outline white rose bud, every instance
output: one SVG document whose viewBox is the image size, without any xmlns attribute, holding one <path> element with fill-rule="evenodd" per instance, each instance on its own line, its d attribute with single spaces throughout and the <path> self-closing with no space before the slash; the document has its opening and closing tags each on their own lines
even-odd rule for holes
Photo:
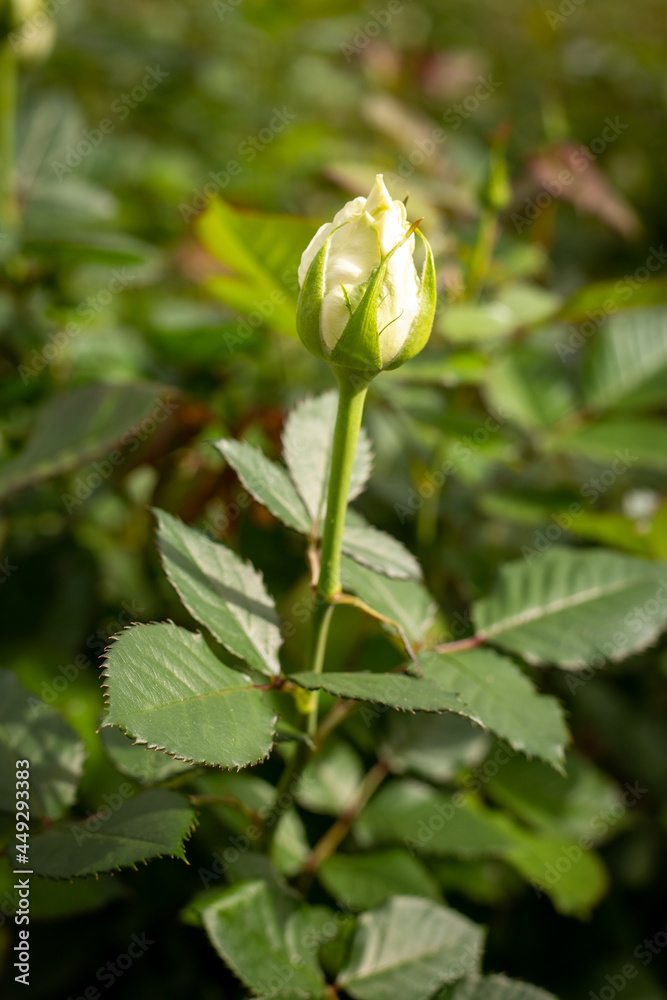
<svg viewBox="0 0 667 1000">
<path fill-rule="evenodd" d="M 297 309 L 297 328 L 301 339 L 314 355 L 339 367 L 362 371 L 372 375 L 386 368 L 396 368 L 419 352 L 426 345 L 432 326 L 436 301 L 435 270 L 430 246 L 416 227 L 407 222 L 405 204 L 391 199 L 381 175 L 377 176 L 368 198 L 358 197 L 346 204 L 330 222 L 320 228 L 303 254 L 298 274 L 301 289 Z M 420 274 L 414 262 L 415 234 L 421 239 L 426 253 Z"/>
</svg>

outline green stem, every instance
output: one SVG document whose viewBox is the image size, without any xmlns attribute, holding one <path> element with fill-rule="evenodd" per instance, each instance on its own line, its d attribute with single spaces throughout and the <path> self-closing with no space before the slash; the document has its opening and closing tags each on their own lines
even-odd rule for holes
<svg viewBox="0 0 667 1000">
<path fill-rule="evenodd" d="M 333 368 L 339 384 L 339 398 L 332 453 L 326 517 L 322 538 L 320 570 L 318 585 L 318 596 L 328 601 L 341 591 L 340 572 L 341 545 L 347 506 L 347 500 L 366 394 L 369 381 L 348 370 Z"/>
<path fill-rule="evenodd" d="M 329 628 L 334 608 L 333 604 L 318 604 L 313 619 L 311 648 L 308 661 L 311 672 L 318 674 L 323 670 Z M 318 691 L 313 691 L 310 695 L 310 708 L 307 716 L 305 728 L 311 739 L 316 733 L 318 721 Z"/>
<path fill-rule="evenodd" d="M 16 54 L 11 44 L 10 37 L 12 6 L 10 0 L 0 0 L 0 237 L 5 238 L 14 231 L 17 218 L 14 175 L 15 165 L 15 128 L 17 87 L 16 83 L 17 71 Z"/>
<path fill-rule="evenodd" d="M 323 529 L 318 583 L 315 597 L 317 603 L 313 620 L 312 641 L 309 659 L 310 670 L 315 673 L 322 673 L 329 627 L 333 608 L 331 602 L 342 590 L 340 576 L 341 550 L 348 496 L 366 395 L 370 379 L 364 378 L 349 370 L 331 366 L 339 384 L 339 400 L 332 449 L 326 516 Z M 312 738 L 317 728 L 319 695 L 316 691 L 311 694 L 311 705 L 307 719 L 307 732 Z"/>
<path fill-rule="evenodd" d="M 469 267 L 467 285 L 465 292 L 465 298 L 469 300 L 476 300 L 489 271 L 497 236 L 497 217 L 494 211 L 485 208 L 481 216 L 476 243 L 472 255 Z"/>
<path fill-rule="evenodd" d="M 334 606 L 332 600 L 341 593 L 340 568 L 342 538 L 347 508 L 347 501 L 365 400 L 370 378 L 332 366 L 339 385 L 339 399 L 332 451 L 326 517 L 324 524 L 320 557 L 320 567 L 313 614 L 311 640 L 307 662 L 308 670 L 319 674 L 323 670 L 327 639 Z M 278 823 L 280 796 L 297 782 L 313 752 L 307 744 L 299 744 L 290 762 L 284 770 L 277 788 L 276 803 L 265 826 L 265 844 L 269 849 Z M 310 695 L 310 705 L 302 726 L 312 739 L 317 732 L 318 720 L 319 692 L 313 691 Z"/>
<path fill-rule="evenodd" d="M 283 811 L 280 806 L 281 798 L 300 777 L 311 756 L 312 750 L 306 743 L 299 743 L 291 759 L 283 771 L 276 789 L 276 798 L 274 806 L 265 823 L 265 845 L 269 850 L 274 837 L 278 820 Z M 314 611 L 312 638 L 308 661 L 311 670 L 316 673 L 322 672 L 330 621 L 334 605 L 319 603 Z M 318 719 L 318 692 L 310 692 L 310 708 L 305 718 L 303 727 L 311 738 L 316 734 Z"/>
</svg>

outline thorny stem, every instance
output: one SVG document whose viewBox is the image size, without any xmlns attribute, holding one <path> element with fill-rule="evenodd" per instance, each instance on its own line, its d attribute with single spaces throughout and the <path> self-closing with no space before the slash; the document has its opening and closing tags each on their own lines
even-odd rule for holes
<svg viewBox="0 0 667 1000">
<path fill-rule="evenodd" d="M 365 400 L 370 378 L 332 366 L 339 385 L 338 408 L 332 449 L 326 515 L 324 523 L 319 564 L 319 576 L 315 593 L 315 607 L 312 623 L 312 635 L 307 663 L 310 671 L 318 675 L 323 670 L 327 639 L 334 606 L 332 602 L 341 592 L 340 570 L 342 538 L 347 508 L 347 501 Z M 280 798 L 300 777 L 313 751 L 307 744 L 301 743 L 283 772 L 277 789 L 276 802 L 265 828 L 265 841 L 269 846 L 274 835 L 280 810 Z M 317 731 L 319 698 L 316 690 L 310 693 L 309 707 L 303 728 L 312 740 Z"/>
</svg>

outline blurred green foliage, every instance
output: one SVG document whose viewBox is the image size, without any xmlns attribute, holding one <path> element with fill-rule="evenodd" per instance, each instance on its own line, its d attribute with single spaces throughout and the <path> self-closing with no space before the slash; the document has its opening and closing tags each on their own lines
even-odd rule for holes
<svg viewBox="0 0 667 1000">
<path fill-rule="evenodd" d="M 662 0 L 512 0 L 405 0 L 391 16 L 382 4 L 200 0 L 50 0 L 45 20 L 35 9 L 4 43 L 3 75 L 21 37 L 16 122 L 16 213 L 6 212 L 0 239 L 1 660 L 32 693 L 57 709 L 88 750 L 75 811 L 84 819 L 126 780 L 123 762 L 95 733 L 104 708 L 98 675 L 107 638 L 132 622 L 167 618 L 191 625 L 158 567 L 149 504 L 214 532 L 260 568 L 281 609 L 291 607 L 306 592 L 302 542 L 255 504 L 240 506 L 237 478 L 206 441 L 241 436 L 276 457 L 286 409 L 307 393 L 330 389 L 330 374 L 288 334 L 299 255 L 315 227 L 382 170 L 394 197 L 405 198 L 435 249 L 441 290 L 435 331 L 425 354 L 371 388 L 366 423 L 376 451 L 375 474 L 360 506 L 368 520 L 401 538 L 419 557 L 452 639 L 470 634 L 469 604 L 489 591 L 500 563 L 558 546 L 605 546 L 637 557 L 667 560 L 667 298 L 664 38 L 667 16 Z M 568 793 L 536 763 L 516 762 L 487 784 L 468 821 L 511 847 L 503 857 L 457 853 L 412 861 L 380 836 L 372 856 L 394 853 L 397 892 L 404 880 L 490 927 L 485 969 L 530 979 L 565 1000 L 599 993 L 628 961 L 639 971 L 622 989 L 625 1000 L 665 1000 L 665 955 L 635 950 L 664 930 L 667 664 L 664 643 L 624 662 L 574 676 L 542 670 L 540 688 L 562 699 L 576 745 Z M 103 965 L 143 931 L 157 943 L 113 985 L 125 997 L 236 997 L 237 987 L 198 929 L 182 925 L 178 912 L 202 886 L 197 873 L 238 820 L 229 809 L 201 815 L 200 839 L 187 848 L 190 866 L 166 860 L 93 883 L 41 884 L 34 900 L 35 998 L 79 996 Z M 342 754 L 371 761 L 380 734 L 393 751 L 396 772 L 355 835 L 370 844 L 386 824 L 382 809 L 445 793 L 496 751 L 476 731 L 436 733 L 442 771 L 429 769 L 430 749 L 381 718 L 373 734 L 353 717 L 346 723 Z M 625 820 L 604 831 L 586 872 L 569 878 L 558 907 L 524 883 L 621 790 L 637 782 L 647 789 Z M 328 666 L 391 669 L 396 648 L 354 611 L 343 611 Z M 324 828 L 318 802 L 302 801 L 303 818 L 275 847 L 281 868 Z M 340 865 L 341 854 L 318 890 L 330 905 L 347 881 L 367 878 L 373 906 L 382 896 L 374 873 Z M 12 995 L 8 908 L 0 905 L 0 956 Z M 230 794 L 227 774 L 201 778 L 200 794 Z M 299 635 L 286 643 L 286 659 L 298 666 Z M 271 782 L 279 771 L 271 761 L 256 773 Z M 3 866 L 0 887 L 4 905 L 11 880 Z M 511 193 L 498 173 L 498 159 L 507 165 Z M 223 199 L 201 216 L 210 197 Z"/>
</svg>

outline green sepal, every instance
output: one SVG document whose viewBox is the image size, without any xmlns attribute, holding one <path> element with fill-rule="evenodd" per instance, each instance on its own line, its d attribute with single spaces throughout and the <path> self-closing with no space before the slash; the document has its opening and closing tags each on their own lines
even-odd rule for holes
<svg viewBox="0 0 667 1000">
<path fill-rule="evenodd" d="M 412 234 L 411 229 L 387 254 L 373 271 L 365 284 L 365 288 L 362 298 L 352 314 L 331 354 L 331 362 L 342 368 L 353 369 L 376 373 L 383 369 L 380 345 L 380 333 L 378 329 L 378 312 L 383 285 L 389 261 L 395 252 Z"/>
<path fill-rule="evenodd" d="M 331 240 L 334 234 L 348 222 L 334 229 L 313 259 L 308 269 L 298 298 L 296 322 L 298 334 L 302 342 L 313 355 L 322 360 L 329 361 L 330 355 L 325 346 L 321 333 L 321 308 L 325 293 L 326 282 L 325 278 Z"/>
<path fill-rule="evenodd" d="M 412 324 L 409 335 L 400 351 L 390 363 L 384 366 L 386 371 L 399 367 L 422 350 L 429 339 L 435 315 L 437 295 L 436 282 L 436 273 L 432 251 L 429 243 L 417 228 L 414 233 L 422 240 L 425 250 L 425 257 L 420 278 L 420 306 L 419 311 Z"/>
<path fill-rule="evenodd" d="M 306 274 L 298 299 L 296 321 L 298 334 L 302 342 L 312 354 L 322 360 L 328 361 L 328 356 L 325 351 L 320 331 L 320 316 L 325 286 L 325 271 L 331 237 L 329 237 L 314 258 Z"/>
</svg>

